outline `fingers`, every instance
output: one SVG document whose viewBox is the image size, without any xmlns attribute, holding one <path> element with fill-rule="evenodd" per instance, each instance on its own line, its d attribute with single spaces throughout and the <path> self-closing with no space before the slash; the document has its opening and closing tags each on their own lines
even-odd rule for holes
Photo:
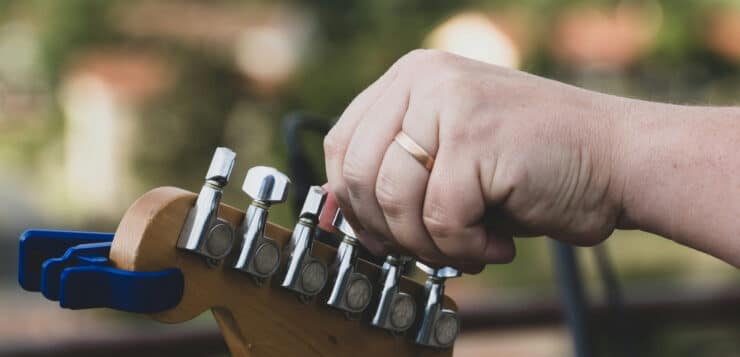
<svg viewBox="0 0 740 357">
<path fill-rule="evenodd" d="M 396 142 L 392 142 L 385 153 L 374 186 L 376 198 L 393 239 L 400 245 L 427 263 L 449 263 L 444 255 L 437 249 L 426 230 L 422 218 L 422 213 L 429 172 Z M 437 127 L 433 112 L 427 108 L 420 108 L 412 105 L 407 111 L 403 121 L 403 131 L 428 152 L 432 155 L 437 151 Z"/>
<path fill-rule="evenodd" d="M 393 83 L 361 120 L 350 142 L 345 158 L 343 168 L 343 177 L 347 188 L 349 199 L 346 206 L 353 211 L 353 215 L 361 219 L 364 231 L 358 234 L 361 242 L 367 246 L 371 240 L 389 245 L 397 251 L 399 247 L 389 238 L 393 235 L 387 226 L 382 210 L 376 197 L 376 182 L 384 154 L 401 128 L 401 124 L 408 105 L 408 91 L 404 83 Z M 425 184 L 425 179 L 421 184 Z"/>
<path fill-rule="evenodd" d="M 494 230 L 488 230 L 486 234 L 486 246 L 479 258 L 479 262 L 485 264 L 493 264 L 510 263 L 514 258 L 516 254 L 516 251 L 512 236 L 507 234 L 500 234 Z"/>
<path fill-rule="evenodd" d="M 374 188 L 377 199 L 377 203 L 381 208 L 381 214 L 390 232 L 390 236 L 401 246 L 426 262 L 444 262 L 445 258 L 436 247 L 427 233 L 422 220 L 422 211 L 425 191 L 429 173 L 397 144 L 393 143 L 388 148 L 377 176 L 377 181 Z"/>
<path fill-rule="evenodd" d="M 324 139 L 324 149 L 326 172 L 330 191 L 334 193 L 341 207 L 344 202 L 350 202 L 347 190 L 342 174 L 346 150 L 358 124 L 363 116 L 380 97 L 395 78 L 397 72 L 392 66 L 384 75 L 362 92 L 353 100 Z M 345 216 L 356 231 L 363 231 L 361 226 L 348 208 Z"/>
<path fill-rule="evenodd" d="M 475 165 L 464 162 L 465 153 L 457 144 L 449 140 L 442 142 L 436 160 L 435 167 L 432 171 L 427 188 L 423 211 L 423 222 L 434 243 L 443 254 L 454 261 L 476 263 L 493 263 L 511 261 L 514 253 L 513 243 L 510 237 L 500 236 L 492 230 L 487 231 L 483 221 L 485 205 Z"/>
<path fill-rule="evenodd" d="M 479 171 L 474 155 L 464 152 L 464 146 L 450 140 L 440 143 L 439 115 L 443 112 L 453 116 L 460 113 L 452 113 L 428 92 L 436 93 L 439 88 L 437 81 L 420 83 L 419 70 L 410 73 L 420 62 L 409 59 L 404 71 L 397 70 L 398 63 L 358 96 L 347 108 L 336 125 L 327 136 L 324 144 L 330 195 L 320 222 L 321 228 L 333 230 L 330 223 L 337 208 L 341 209 L 363 244 L 374 254 L 385 254 L 389 248 L 407 250 L 427 262 L 454 265 L 467 272 L 481 271 L 483 263 L 509 261 L 515 252 L 510 235 L 484 226 L 485 199 L 481 188 Z M 404 149 L 392 140 L 401 129 L 428 152 L 436 156 L 436 164 L 430 173 Z M 419 89 L 425 90 L 426 101 L 418 97 Z M 411 97 L 411 86 L 417 87 L 413 93 L 417 95 L 416 102 Z M 450 76 L 441 76 L 439 82 Z M 446 104 L 454 98 L 446 99 Z"/>
<path fill-rule="evenodd" d="M 333 220 L 339 207 L 339 205 L 332 192 L 328 192 L 327 198 L 319 218 L 319 228 L 325 231 L 334 233 L 338 231 L 333 227 Z M 371 241 L 366 244 L 364 244 L 366 248 L 372 252 L 375 251 L 381 251 L 387 248 L 380 242 L 375 241 Z M 325 189 L 329 184 L 324 184 Z"/>
<path fill-rule="evenodd" d="M 477 274 L 481 272 L 482 272 L 486 265 L 482 264 L 463 264 L 458 267 L 463 273 L 470 274 Z"/>
<path fill-rule="evenodd" d="M 328 232 L 337 232 L 333 226 L 332 221 L 339 207 L 337 202 L 331 192 L 329 192 L 321 214 L 319 218 L 319 228 Z M 469 263 L 455 264 L 451 262 L 443 262 L 447 259 L 436 256 L 432 258 L 427 258 L 422 254 L 416 254 L 417 251 L 410 247 L 416 247 L 416 245 L 411 245 L 407 247 L 414 255 L 421 256 L 422 260 L 428 263 L 435 263 L 438 265 L 451 264 L 460 268 L 464 273 L 471 274 L 475 274 L 479 273 L 483 270 L 484 265 L 480 263 Z M 424 230 L 422 225 L 418 225 L 426 236 L 426 239 L 419 244 L 429 244 L 432 250 L 440 254 Z M 490 248 L 495 252 L 502 251 L 506 249 L 494 248 Z M 377 244 L 377 242 L 370 242 L 370 244 Z M 325 189 L 328 184 L 323 184 Z M 421 220 L 421 214 L 419 214 L 419 220 Z M 501 237 L 490 237 L 498 239 Z M 513 249 L 513 243 L 510 248 Z M 422 194 L 424 190 L 420 190 Z M 420 252 L 424 248 L 418 250 Z"/>
</svg>

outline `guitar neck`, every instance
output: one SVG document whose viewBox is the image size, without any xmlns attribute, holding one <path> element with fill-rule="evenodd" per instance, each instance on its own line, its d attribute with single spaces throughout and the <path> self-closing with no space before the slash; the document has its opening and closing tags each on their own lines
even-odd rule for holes
<svg viewBox="0 0 740 357">
<path fill-rule="evenodd" d="M 115 267 L 131 271 L 155 271 L 175 267 L 181 270 L 185 279 L 183 296 L 179 304 L 171 309 L 150 315 L 156 320 L 168 323 L 177 323 L 192 319 L 208 309 L 212 310 L 227 343 L 233 355 L 244 356 L 451 356 L 452 349 L 434 349 L 414 344 L 412 331 L 395 335 L 367 323 L 369 310 L 357 320 L 348 319 L 345 313 L 327 307 L 325 294 L 320 294 L 309 301 L 302 301 L 289 291 L 280 287 L 280 271 L 260 284 L 249 276 L 223 263 L 211 267 L 202 257 L 176 249 L 178 238 L 189 212 L 197 197 L 195 193 L 172 187 L 162 187 L 145 194 L 130 207 L 120 224 L 111 247 L 110 258 Z M 217 215 L 234 227 L 239 227 L 246 214 L 242 211 L 221 203 Z M 268 222 L 265 234 L 284 248 L 289 241 L 292 231 Z M 312 254 L 328 265 L 335 259 L 336 248 L 315 240 Z M 381 270 L 378 266 L 360 259 L 356 268 L 377 285 Z M 424 294 L 423 286 L 403 276 L 400 283 L 402 290 L 419 300 Z M 446 296 L 443 305 L 455 309 L 454 302 Z M 283 262 L 287 253 L 282 248 Z"/>
</svg>

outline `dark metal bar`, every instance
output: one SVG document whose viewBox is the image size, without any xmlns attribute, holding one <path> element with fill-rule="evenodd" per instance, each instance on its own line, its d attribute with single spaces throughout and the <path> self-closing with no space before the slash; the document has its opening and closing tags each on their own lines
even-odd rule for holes
<svg viewBox="0 0 740 357">
<path fill-rule="evenodd" d="M 735 323 L 740 322 L 740 287 L 707 290 L 703 289 L 681 289 L 662 287 L 657 287 L 653 290 L 642 290 L 632 289 L 628 286 L 625 291 L 633 292 L 625 299 L 624 314 L 633 326 L 663 324 L 678 322 L 690 322 L 694 323 L 709 322 Z M 459 313 L 464 331 L 521 328 L 558 325 L 564 322 L 561 304 L 556 299 L 548 298 L 522 303 L 506 305 L 484 299 L 485 293 L 479 298 L 473 298 L 461 304 Z M 610 315 L 611 311 L 605 302 L 594 302 L 589 306 L 590 318 L 590 327 L 595 330 L 605 327 L 611 322 Z"/>
<path fill-rule="evenodd" d="M 228 350 L 223 337 L 217 329 L 210 328 L 192 331 L 171 333 L 164 332 L 148 333 L 146 332 L 128 335 L 113 335 L 92 340 L 78 339 L 62 341 L 51 341 L 47 343 L 38 343 L 18 345 L 5 345 L 0 347 L 0 356 L 32 357 L 37 356 L 96 356 L 115 357 L 184 356 L 207 356 L 226 355 Z"/>
</svg>

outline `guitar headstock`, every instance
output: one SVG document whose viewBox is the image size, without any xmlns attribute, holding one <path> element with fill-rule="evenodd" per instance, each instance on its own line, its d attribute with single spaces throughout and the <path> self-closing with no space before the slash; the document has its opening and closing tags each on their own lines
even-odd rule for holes
<svg viewBox="0 0 740 357">
<path fill-rule="evenodd" d="M 110 250 L 110 259 L 115 268 L 143 272 L 174 268 L 179 269 L 184 277 L 184 290 L 181 301 L 171 309 L 150 315 L 156 320 L 173 323 L 189 320 L 211 308 L 233 355 L 245 356 L 309 356 L 313 355 L 400 356 L 450 356 L 458 326 L 453 312 L 454 302 L 447 297 L 431 306 L 428 296 L 439 278 L 431 275 L 426 287 L 393 271 L 395 258 L 391 256 L 383 268 L 357 257 L 352 248 L 358 244 L 347 231 L 339 249 L 321 242 L 308 239 L 308 257 L 300 263 L 302 270 L 289 272 L 288 264 L 297 244 L 305 244 L 306 229 L 312 229 L 311 220 L 316 218 L 321 206 L 320 189 L 314 192 L 293 232 L 266 221 L 268 200 L 281 201 L 281 177 L 264 179 L 276 174 L 260 167 L 261 172 L 250 171 L 244 189 L 256 200 L 246 212 L 220 203 L 220 188 L 217 204 L 206 224 L 207 233 L 199 232 L 193 212 L 204 196 L 174 187 L 157 188 L 145 194 L 131 206 L 121 221 Z M 379 309 L 387 309 L 390 303 L 405 307 L 404 313 L 391 313 L 388 322 L 378 322 Z M 303 279 L 302 288 L 298 288 L 286 279 L 286 274 L 307 274 L 310 269 L 313 279 Z M 429 342 L 420 340 L 420 330 L 437 334 L 436 345 L 444 344 L 449 348 L 428 347 Z M 396 274 L 396 293 L 390 302 L 384 300 L 390 274 Z M 209 181 L 212 189 L 220 181 L 224 185 L 228 177 L 222 164 L 221 173 L 209 171 L 209 176 L 226 179 Z M 212 242 L 187 242 L 188 237 L 209 235 L 217 238 Z M 270 245 L 261 261 L 255 264 L 256 256 L 265 244 Z M 429 319 L 439 320 L 438 326 L 429 325 Z M 265 220 L 261 227 L 256 226 L 263 215 Z M 439 297 L 444 293 L 437 285 Z"/>
</svg>

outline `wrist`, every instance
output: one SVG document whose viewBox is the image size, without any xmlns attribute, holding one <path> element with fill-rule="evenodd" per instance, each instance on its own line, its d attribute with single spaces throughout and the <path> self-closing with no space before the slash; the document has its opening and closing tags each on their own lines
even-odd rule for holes
<svg viewBox="0 0 740 357">
<path fill-rule="evenodd" d="M 634 228 L 654 233 L 708 253 L 740 267 L 740 245 L 736 240 L 740 227 L 737 220 L 740 204 L 735 198 L 740 194 L 740 160 L 737 155 L 740 117 L 740 108 L 683 106 L 628 100 L 617 132 L 622 142 L 615 165 L 615 171 L 620 173 L 623 184 L 622 213 L 617 226 L 621 228 Z"/>
<path fill-rule="evenodd" d="M 645 118 L 654 117 L 661 109 L 654 103 L 603 94 L 596 94 L 601 97 L 594 102 L 598 104 L 592 113 L 595 117 L 594 121 L 596 130 L 590 133 L 592 143 L 603 159 L 604 164 L 602 168 L 609 178 L 607 192 L 603 197 L 604 205 L 611 207 L 611 211 L 615 218 L 615 228 L 630 229 L 643 229 L 641 220 L 635 219 L 642 217 L 635 213 L 635 198 L 640 196 L 642 187 L 638 178 L 644 164 L 639 160 L 645 153 L 647 146 L 644 142 Z"/>
<path fill-rule="evenodd" d="M 650 102 L 626 98 L 619 98 L 617 102 L 618 107 L 614 130 L 613 174 L 619 197 L 621 212 L 617 222 L 617 228 L 628 229 L 638 229 L 652 232 L 656 231 L 655 223 L 652 219 L 649 207 L 651 203 L 649 197 L 655 184 L 659 184 L 661 175 L 655 162 L 660 156 L 667 155 L 665 151 L 670 147 L 665 144 L 666 139 L 670 140 L 672 136 L 664 131 L 672 129 L 670 121 L 671 113 L 676 110 L 673 105 Z"/>
<path fill-rule="evenodd" d="M 703 151 L 696 149 L 702 146 L 707 134 L 705 130 L 711 119 L 702 117 L 707 115 L 707 108 L 660 103 L 629 99 L 625 99 L 625 106 L 617 133 L 621 138 L 615 161 L 615 170 L 618 174 L 622 183 L 622 213 L 617 228 L 638 229 L 653 233 L 691 245 L 685 241 L 685 229 L 678 223 L 686 218 L 680 210 L 690 204 L 693 194 L 698 194 L 699 190 L 691 190 L 689 186 L 702 181 L 696 177 L 706 174 L 699 169 L 706 162 Z"/>
</svg>

